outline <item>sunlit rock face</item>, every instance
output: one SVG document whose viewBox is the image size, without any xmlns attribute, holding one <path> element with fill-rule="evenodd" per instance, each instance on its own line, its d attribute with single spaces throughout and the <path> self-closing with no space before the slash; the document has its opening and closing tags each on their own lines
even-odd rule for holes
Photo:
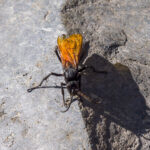
<svg viewBox="0 0 150 150">
<path fill-rule="evenodd" d="M 90 150 L 90 146 L 88 142 L 88 138 L 80 111 L 77 102 L 73 103 L 69 111 L 63 114 L 59 111 L 64 110 L 61 92 L 61 89 L 39 89 L 27 94 L 27 89 L 38 84 L 48 73 L 53 72 L 62 73 L 62 67 L 54 52 L 54 48 L 57 42 L 57 36 L 67 32 L 66 31 L 61 21 L 61 14 L 62 4 L 66 2 L 62 0 L 38 0 L 34 1 L 30 0 L 25 1 L 23 0 L 2 0 L 0 3 L 0 46 L 1 44 L 0 53 L 0 101 L 0 150 L 60 150 L 83 149 Z M 57 77 L 52 77 L 44 84 L 49 85 L 59 85 L 65 79 Z M 68 96 L 66 93 L 66 99 Z"/>
</svg>

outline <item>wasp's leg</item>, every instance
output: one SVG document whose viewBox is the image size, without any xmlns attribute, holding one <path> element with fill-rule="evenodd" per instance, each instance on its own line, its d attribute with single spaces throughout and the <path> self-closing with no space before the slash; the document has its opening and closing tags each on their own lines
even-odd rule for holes
<svg viewBox="0 0 150 150">
<path fill-rule="evenodd" d="M 95 100 L 85 94 L 79 90 L 78 89 L 77 94 L 81 99 L 81 97 L 85 99 L 86 100 L 91 103 L 98 104 L 102 102 L 102 99 L 100 97 L 98 102 L 95 98 Z M 82 98 L 80 101 L 82 102 Z"/>
<path fill-rule="evenodd" d="M 107 74 L 107 71 L 101 71 L 97 70 L 92 66 L 88 66 L 86 65 L 84 66 L 80 69 L 77 71 L 82 72 L 87 69 L 92 69 L 92 71 L 98 73 Z"/>
<path fill-rule="evenodd" d="M 51 75 L 61 77 L 59 76 L 63 76 L 63 74 L 61 74 L 50 72 L 52 73 L 50 73 L 45 77 L 43 78 L 39 85 L 38 85 L 27 90 L 28 92 L 32 92 L 32 90 L 40 88 L 43 88 L 41 86 L 45 80 L 47 80 Z"/>
<path fill-rule="evenodd" d="M 64 87 L 66 84 L 65 83 L 61 83 L 61 91 L 63 98 L 63 103 L 65 107 L 66 105 L 64 92 Z"/>
<path fill-rule="evenodd" d="M 43 88 L 57 88 L 61 89 L 61 86 L 54 85 L 56 86 L 41 86 L 37 87 L 37 86 L 27 90 L 29 92 L 31 92 L 31 90 Z M 65 86 L 64 88 L 66 88 Z"/>
<path fill-rule="evenodd" d="M 55 53 L 60 62 L 61 62 L 61 60 L 58 50 L 58 46 L 56 46 L 55 49 Z"/>
<path fill-rule="evenodd" d="M 74 100 L 73 99 L 73 95 L 71 95 L 71 99 L 69 103 L 67 108 L 66 109 L 66 110 L 60 112 L 64 112 L 63 113 L 68 111 L 71 105 Z"/>
<path fill-rule="evenodd" d="M 78 89 L 77 95 L 81 98 L 82 97 L 89 102 L 93 102 L 93 99 L 86 95 L 82 92 L 79 90 Z"/>
</svg>

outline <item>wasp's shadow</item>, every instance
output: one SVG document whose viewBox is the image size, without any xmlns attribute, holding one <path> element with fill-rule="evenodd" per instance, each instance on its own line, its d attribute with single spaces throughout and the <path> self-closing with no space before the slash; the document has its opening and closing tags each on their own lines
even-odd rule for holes
<svg viewBox="0 0 150 150">
<path fill-rule="evenodd" d="M 88 132 L 91 144 L 93 149 L 97 149 L 95 144 L 101 144 L 98 142 L 100 137 L 99 137 L 96 130 L 97 130 L 98 123 L 102 121 L 100 116 L 103 116 L 106 120 L 106 143 L 108 149 L 111 149 L 111 146 L 107 140 L 110 138 L 110 124 L 113 122 L 122 127 L 130 131 L 139 137 L 141 135 L 145 133 L 147 129 L 150 129 L 150 125 L 149 121 L 145 123 L 145 118 L 149 118 L 147 119 L 150 120 L 148 113 L 149 110 L 146 105 L 145 100 L 139 90 L 138 86 L 132 77 L 131 73 L 128 67 L 121 64 L 112 65 L 112 64 L 102 57 L 94 53 L 90 58 L 88 58 L 85 64 L 94 66 L 98 70 L 107 70 L 109 74 L 105 75 L 93 73 L 90 72 L 86 75 L 82 77 L 82 91 L 89 96 L 99 100 L 99 97 L 102 101 L 98 104 L 92 104 L 87 102 L 83 99 L 83 107 L 81 107 L 81 111 L 87 128 L 88 128 L 89 132 Z M 91 108 L 93 112 L 91 115 L 89 110 Z M 140 150 L 141 145 L 139 145 Z"/>
</svg>

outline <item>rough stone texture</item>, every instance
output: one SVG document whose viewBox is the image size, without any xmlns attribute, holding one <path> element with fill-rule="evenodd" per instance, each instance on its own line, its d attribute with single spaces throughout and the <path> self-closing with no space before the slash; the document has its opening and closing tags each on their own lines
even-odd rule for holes
<svg viewBox="0 0 150 150">
<path fill-rule="evenodd" d="M 52 71 L 55 72 L 62 72 L 62 67 L 54 53 L 54 49 L 58 35 L 66 32 L 60 20 L 60 11 L 63 0 L 38 0 L 34 1 L 30 0 L 0 0 L 0 79 L 0 150 L 72 150 L 91 150 L 88 141 L 88 137 L 79 108 L 76 102 L 75 102 L 67 113 L 62 113 L 59 111 L 63 110 L 61 90 L 57 89 L 44 89 L 36 90 L 31 93 L 27 93 L 27 88 L 28 88 L 39 83 L 43 77 Z M 51 77 L 45 85 L 52 85 L 59 84 L 63 79 Z"/>
<path fill-rule="evenodd" d="M 150 135 L 149 131 L 150 127 L 150 109 L 149 111 L 150 103 L 150 0 L 133 0 L 135 1 L 127 0 L 122 1 L 120 0 L 68 0 L 62 10 L 62 20 L 67 30 L 68 34 L 78 32 L 83 34 L 85 43 L 84 48 L 85 52 L 84 63 L 95 67 L 100 70 L 104 69 L 108 71 L 108 75 L 96 74 L 91 72 L 82 78 L 82 89 L 85 93 L 93 98 L 99 100 L 99 104 L 94 105 L 83 100 L 83 104 L 80 104 L 81 111 L 84 119 L 90 140 L 91 146 L 93 150 L 128 150 L 146 150 L 150 149 Z"/>
</svg>

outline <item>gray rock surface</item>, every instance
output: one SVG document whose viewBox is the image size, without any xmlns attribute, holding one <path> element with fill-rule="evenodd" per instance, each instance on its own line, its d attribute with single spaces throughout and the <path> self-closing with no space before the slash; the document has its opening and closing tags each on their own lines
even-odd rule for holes
<svg viewBox="0 0 150 150">
<path fill-rule="evenodd" d="M 108 71 L 107 76 L 100 74 L 91 73 L 91 72 L 82 78 L 82 90 L 94 99 L 100 99 L 100 103 L 96 105 L 89 103 L 84 100 L 80 106 L 90 140 L 91 146 L 93 150 L 128 150 L 146 150 L 150 149 L 150 135 L 149 131 L 150 127 L 150 70 L 150 1 L 146 0 L 123 0 L 125 1 L 117 0 L 68 0 L 64 6 L 62 12 L 62 20 L 67 30 L 68 34 L 78 32 L 83 34 L 85 43 L 84 50 L 85 48 L 85 56 L 83 62 L 86 64 L 92 65 L 100 70 L 104 69 Z"/>
<path fill-rule="evenodd" d="M 63 0 L 38 0 L 34 1 L 30 0 L 1 0 L 0 3 L 0 75 L 0 83 L 0 150 L 75 150 L 86 150 L 90 149 L 88 138 L 80 111 L 76 101 L 67 113 L 62 113 L 59 111 L 63 110 L 61 90 L 57 89 L 46 89 L 36 90 L 31 93 L 27 93 L 27 89 L 32 86 L 37 85 L 45 75 L 52 71 L 55 72 L 62 72 L 62 67 L 55 55 L 54 49 L 58 35 L 66 32 L 60 20 L 60 12 Z M 63 79 L 54 77 L 49 79 L 46 85 L 59 84 Z"/>
</svg>

